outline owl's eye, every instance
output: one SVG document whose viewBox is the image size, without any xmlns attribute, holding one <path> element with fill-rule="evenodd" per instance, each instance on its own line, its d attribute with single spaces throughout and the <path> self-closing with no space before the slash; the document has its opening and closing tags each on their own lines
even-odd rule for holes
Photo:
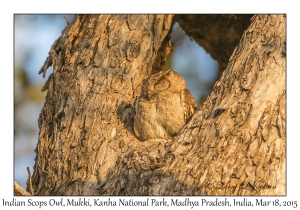
<svg viewBox="0 0 300 210">
<path fill-rule="evenodd" d="M 165 79 L 161 80 L 160 80 L 155 84 L 154 89 L 156 91 L 162 91 L 168 88 L 169 88 L 170 84 L 169 80 Z"/>
</svg>

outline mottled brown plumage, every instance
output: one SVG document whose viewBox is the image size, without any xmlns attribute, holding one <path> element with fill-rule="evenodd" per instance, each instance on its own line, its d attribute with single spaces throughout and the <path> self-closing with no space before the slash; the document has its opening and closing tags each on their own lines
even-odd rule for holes
<svg viewBox="0 0 300 210">
<path fill-rule="evenodd" d="M 196 108 L 196 104 L 193 97 L 187 87 L 184 78 L 177 73 L 171 70 L 159 72 L 146 79 L 143 83 L 141 96 L 137 97 L 135 105 L 134 131 L 138 138 L 143 141 L 150 139 L 161 138 L 168 138 L 176 135 L 194 112 Z"/>
</svg>

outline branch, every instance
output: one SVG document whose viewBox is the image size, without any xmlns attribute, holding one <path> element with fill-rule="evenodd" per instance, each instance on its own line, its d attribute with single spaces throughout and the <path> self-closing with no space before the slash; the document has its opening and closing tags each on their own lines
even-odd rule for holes
<svg viewBox="0 0 300 210">
<path fill-rule="evenodd" d="M 27 191 L 22 188 L 15 180 L 14 183 L 14 195 L 17 196 L 32 196 L 32 194 L 31 194 Z"/>
</svg>

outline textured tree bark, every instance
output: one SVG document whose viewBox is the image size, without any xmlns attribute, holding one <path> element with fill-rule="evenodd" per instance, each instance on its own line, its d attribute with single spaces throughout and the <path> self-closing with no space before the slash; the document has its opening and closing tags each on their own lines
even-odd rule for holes
<svg viewBox="0 0 300 210">
<path fill-rule="evenodd" d="M 285 59 L 286 21 L 284 15 L 262 15 L 254 16 L 250 26 L 244 33 L 240 43 L 232 55 L 225 71 L 205 103 L 199 109 L 174 139 L 153 139 L 142 142 L 137 139 L 133 131 L 134 99 L 140 93 L 142 80 L 160 70 L 170 49 L 169 38 L 173 15 L 76 15 L 73 21 L 64 30 L 61 37 L 53 44 L 48 57 L 40 72 L 44 73 L 51 64 L 55 68 L 43 90 L 48 90 L 45 104 L 39 118 L 39 140 L 36 150 L 37 156 L 31 183 L 35 195 L 285 195 L 285 145 L 286 141 L 285 106 Z"/>
<path fill-rule="evenodd" d="M 179 194 L 207 195 L 285 195 L 285 166 L 286 156 L 285 152 L 286 144 L 286 82 L 285 78 L 286 58 L 286 20 L 284 15 L 257 15 L 252 18 L 251 25 L 244 33 L 239 44 L 235 49 L 230 59 L 229 63 L 220 80 L 216 82 L 212 92 L 200 109 L 173 142 L 170 151 L 174 156 L 173 162 L 166 165 L 170 174 L 176 174 L 176 180 L 181 180 L 185 187 L 181 184 Z"/>
</svg>

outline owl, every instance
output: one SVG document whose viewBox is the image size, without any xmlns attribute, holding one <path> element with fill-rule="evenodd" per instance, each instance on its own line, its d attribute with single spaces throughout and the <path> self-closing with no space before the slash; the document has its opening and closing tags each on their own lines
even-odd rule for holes
<svg viewBox="0 0 300 210">
<path fill-rule="evenodd" d="M 171 70 L 166 71 L 161 71 L 153 75 L 149 78 L 143 81 L 141 95 L 136 98 L 135 105 L 134 127 L 134 131 L 137 137 L 142 141 L 150 139 L 165 138 L 169 138 L 175 136 L 186 123 L 189 118 L 195 111 L 197 107 L 194 99 L 187 87 L 184 78 L 177 73 Z"/>
</svg>

